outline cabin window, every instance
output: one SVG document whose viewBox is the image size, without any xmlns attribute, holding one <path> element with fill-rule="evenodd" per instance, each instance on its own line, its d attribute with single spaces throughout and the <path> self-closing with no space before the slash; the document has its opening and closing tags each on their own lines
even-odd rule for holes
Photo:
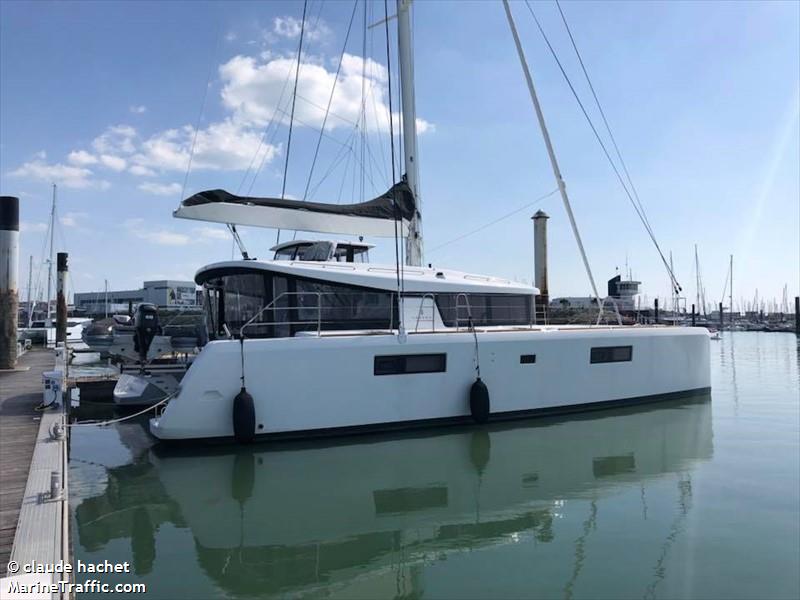
<svg viewBox="0 0 800 600">
<path fill-rule="evenodd" d="M 474 326 L 511 325 L 527 325 L 532 323 L 532 296 L 526 295 L 500 294 L 453 294 L 441 293 L 436 295 L 436 303 L 444 323 L 447 327 L 467 326 L 471 315 Z"/>
<path fill-rule="evenodd" d="M 266 293 L 264 276 L 260 273 L 253 273 L 249 274 L 241 274 L 224 277 L 224 301 L 222 309 L 224 316 L 224 322 L 233 334 L 238 334 L 242 326 L 257 314 L 265 304 L 265 297 Z M 263 313 L 257 322 L 262 322 L 266 320 Z"/>
<path fill-rule="evenodd" d="M 281 249 L 275 252 L 274 260 L 293 260 L 295 255 L 296 247 L 292 246 L 290 247 Z"/>
<path fill-rule="evenodd" d="M 590 364 L 600 363 L 627 362 L 632 361 L 632 346 L 607 346 L 605 347 L 592 347 L 590 353 Z"/>
<path fill-rule="evenodd" d="M 374 357 L 374 376 L 386 375 L 411 374 L 446 372 L 446 353 L 439 354 L 387 355 Z"/>
<path fill-rule="evenodd" d="M 297 320 L 309 324 L 303 329 L 316 329 L 319 318 L 323 330 L 363 329 L 389 329 L 396 318 L 393 314 L 396 309 L 391 292 L 378 291 L 297 278 L 295 282 L 296 286 L 296 293 L 293 299 L 296 303 L 297 311 Z"/>
</svg>

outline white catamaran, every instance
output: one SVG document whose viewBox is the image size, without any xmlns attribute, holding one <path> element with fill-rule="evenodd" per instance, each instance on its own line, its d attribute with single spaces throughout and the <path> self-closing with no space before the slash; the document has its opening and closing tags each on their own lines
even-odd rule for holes
<svg viewBox="0 0 800 600">
<path fill-rule="evenodd" d="M 342 234 L 406 237 L 406 267 L 365 263 L 366 246 L 304 241 L 277 247 L 274 261 L 236 260 L 207 265 L 196 272 L 196 282 L 203 287 L 210 341 L 200 350 L 173 397 L 150 423 L 151 433 L 163 440 L 234 438 L 243 443 L 256 438 L 298 437 L 406 427 L 501 420 L 674 398 L 710 390 L 709 339 L 705 329 L 607 326 L 540 326 L 535 323 L 536 288 L 499 278 L 423 266 L 409 1 L 397 0 L 397 16 L 406 176 L 383 196 L 359 204 L 337 205 L 283 199 L 242 197 L 220 190 L 201 192 L 181 202 L 175 217 L 224 223 Z M 572 222 L 565 191 L 508 5 L 506 11 L 562 195 Z"/>
</svg>

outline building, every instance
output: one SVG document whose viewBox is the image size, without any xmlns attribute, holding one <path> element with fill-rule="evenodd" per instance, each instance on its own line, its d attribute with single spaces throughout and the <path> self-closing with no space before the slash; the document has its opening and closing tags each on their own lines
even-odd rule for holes
<svg viewBox="0 0 800 600">
<path fill-rule="evenodd" d="M 162 309 L 172 309 L 199 306 L 199 297 L 195 283 L 191 281 L 158 280 L 156 281 L 145 281 L 142 288 L 137 290 L 123 290 L 74 293 L 74 305 L 77 310 L 84 311 L 89 314 L 99 314 L 119 312 L 127 312 L 129 305 L 137 305 L 141 303 L 151 303 Z"/>
<path fill-rule="evenodd" d="M 615 300 L 620 311 L 627 312 L 632 312 L 636 310 L 636 297 L 639 293 L 639 287 L 642 282 L 630 280 L 622 280 L 621 275 L 617 275 L 608 281 L 608 295 L 604 300 L 605 306 L 611 309 L 613 306 L 611 298 Z M 558 297 L 551 300 L 549 306 L 554 309 L 586 309 L 597 308 L 597 302 L 595 298 L 591 297 Z"/>
</svg>

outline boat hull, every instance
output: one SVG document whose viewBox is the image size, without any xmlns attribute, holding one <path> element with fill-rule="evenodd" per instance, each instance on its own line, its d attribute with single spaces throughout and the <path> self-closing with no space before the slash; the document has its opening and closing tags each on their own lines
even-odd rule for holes
<svg viewBox="0 0 800 600">
<path fill-rule="evenodd" d="M 244 342 L 245 386 L 254 399 L 257 437 L 271 438 L 321 435 L 471 422 L 469 391 L 476 378 L 476 343 L 471 332 L 410 334 L 403 343 L 396 335 L 354 335 L 248 340 Z M 675 398 L 710 390 L 709 341 L 705 331 L 686 328 L 599 328 L 588 327 L 484 332 L 477 333 L 477 352 L 481 378 L 489 388 L 491 421 L 502 420 Z M 163 413 L 149 422 L 152 434 L 163 440 L 233 438 L 233 400 L 241 388 L 241 343 L 227 340 L 211 342 L 203 349 L 185 376 L 178 395 L 170 401 Z M 375 375 L 375 356 L 446 354 L 445 372 L 386 375 Z M 632 346 L 631 361 L 591 363 L 592 347 Z M 535 362 L 523 362 L 522 356 L 535 355 Z"/>
</svg>

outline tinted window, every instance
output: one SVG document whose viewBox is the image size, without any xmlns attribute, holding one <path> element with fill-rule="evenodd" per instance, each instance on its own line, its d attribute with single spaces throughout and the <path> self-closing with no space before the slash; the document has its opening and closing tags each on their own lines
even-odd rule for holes
<svg viewBox="0 0 800 600">
<path fill-rule="evenodd" d="M 436 294 L 436 301 L 444 324 L 450 327 L 467 326 L 471 315 L 474 326 L 509 325 L 526 325 L 532 323 L 532 297 L 525 295 L 495 294 Z"/>
<path fill-rule="evenodd" d="M 632 346 L 607 346 L 605 347 L 595 347 L 591 348 L 590 359 L 590 363 L 599 363 L 626 362 L 632 360 Z"/>
<path fill-rule="evenodd" d="M 259 273 L 239 274 L 222 277 L 224 288 L 224 322 L 233 333 L 237 334 L 242 326 L 260 311 L 265 304 L 266 291 L 265 286 L 265 277 Z M 263 313 L 257 321 L 262 322 L 267 319 Z"/>
<path fill-rule="evenodd" d="M 396 309 L 390 292 L 381 292 L 341 285 L 325 283 L 301 279 L 297 279 L 295 300 L 297 308 L 297 321 L 309 321 L 314 330 L 319 316 L 323 330 L 362 329 L 388 329 L 395 320 L 393 313 Z"/>
<path fill-rule="evenodd" d="M 375 356 L 374 361 L 374 375 L 389 375 L 423 373 L 446 372 L 446 353 L 436 354 L 395 355 Z"/>
</svg>

